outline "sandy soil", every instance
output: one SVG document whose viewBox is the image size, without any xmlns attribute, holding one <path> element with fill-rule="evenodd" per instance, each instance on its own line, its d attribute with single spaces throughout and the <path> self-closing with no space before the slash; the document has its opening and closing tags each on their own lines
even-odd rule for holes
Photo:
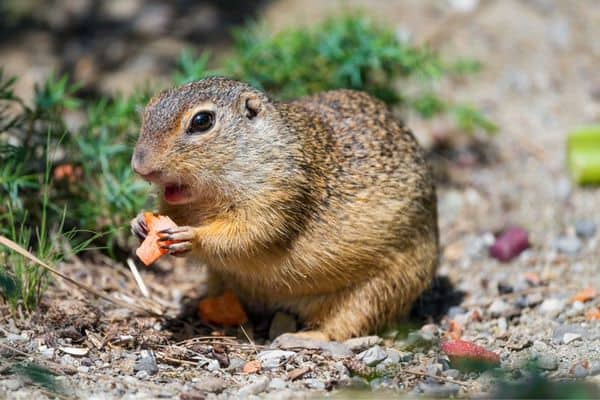
<svg viewBox="0 0 600 400">
<path fill-rule="evenodd" d="M 415 332 L 406 338 L 404 325 L 381 336 L 343 344 L 278 342 L 288 349 L 276 350 L 259 337 L 269 330 L 269 322 L 246 327 L 246 333 L 257 338 L 250 344 L 242 331 L 221 332 L 219 336 L 197 337 L 211 332 L 190 319 L 167 321 L 157 317 L 142 317 L 133 312 L 101 302 L 60 282 L 49 292 L 42 314 L 30 323 L 3 318 L 0 343 L 28 354 L 27 358 L 54 370 L 64 397 L 128 398 L 177 397 L 184 399 L 262 395 L 273 398 L 291 398 L 325 394 L 357 397 L 355 390 L 377 397 L 407 393 L 431 396 L 470 396 L 493 391 L 495 378 L 491 373 L 464 373 L 454 369 L 438 345 L 453 324 L 463 327 L 462 337 L 499 354 L 511 380 L 520 381 L 530 375 L 525 363 L 535 359 L 545 376 L 560 380 L 577 378 L 590 383 L 600 384 L 600 323 L 585 316 L 600 306 L 599 295 L 587 302 L 571 302 L 572 295 L 589 286 L 600 290 L 600 234 L 582 235 L 581 221 L 600 223 L 600 189 L 572 186 L 565 167 L 565 144 L 569 129 L 600 120 L 600 40 L 600 8 L 595 1 L 525 1 L 507 0 L 488 3 L 476 17 L 444 33 L 438 43 L 441 53 L 483 60 L 486 69 L 467 81 L 442 82 L 441 89 L 450 97 L 482 105 L 500 127 L 497 137 L 482 140 L 494 156 L 492 162 L 465 167 L 456 162 L 444 163 L 449 180 L 439 186 L 440 229 L 444 251 L 436 290 L 423 298 L 411 322 Z M 99 258 L 95 263 L 62 265 L 63 270 L 80 280 L 157 311 L 175 313 L 181 302 L 202 291 L 201 280 L 188 282 L 194 266 L 163 266 L 152 272 L 142 272 L 152 294 L 163 301 L 143 300 L 128 271 Z M 345 1 L 345 5 L 360 6 L 417 38 L 431 35 L 461 13 L 459 6 L 471 2 L 395 1 Z M 339 11 L 340 2 L 283 0 L 268 6 L 265 18 L 278 28 L 313 21 L 327 11 Z M 532 247 L 510 263 L 500 263 L 487 255 L 495 234 L 514 224 L 528 230 Z M 25 375 L 0 374 L 0 393 L 11 398 L 49 397 L 49 392 L 32 385 Z M 407 115 L 408 122 L 425 145 L 452 128 L 444 121 L 426 122 Z M 259 372 L 243 373 L 244 364 L 259 357 L 263 366 Z M 5 346 L 0 351 L 8 361 L 23 358 Z M 295 323 L 282 315 L 279 321 L 284 328 Z M 438 319 L 421 319 L 433 310 Z"/>
</svg>

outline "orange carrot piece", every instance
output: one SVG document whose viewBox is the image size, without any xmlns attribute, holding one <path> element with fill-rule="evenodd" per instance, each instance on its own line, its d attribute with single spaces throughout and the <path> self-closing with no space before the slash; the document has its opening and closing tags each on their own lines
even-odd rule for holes
<svg viewBox="0 0 600 400">
<path fill-rule="evenodd" d="M 589 287 L 580 291 L 576 294 L 570 299 L 574 302 L 577 301 L 581 302 L 585 302 L 593 300 L 597 295 L 598 293 L 596 289 L 594 288 Z"/>
<path fill-rule="evenodd" d="M 204 299 L 198 304 L 198 308 L 200 316 L 204 321 L 217 325 L 226 326 L 235 326 L 244 324 L 248 319 L 247 315 L 236 295 L 230 290 L 226 290 L 221 296 Z"/>
<path fill-rule="evenodd" d="M 593 309 L 588 311 L 585 315 L 585 318 L 589 321 L 600 321 L 600 308 L 597 307 Z"/>
<path fill-rule="evenodd" d="M 145 221 L 148 228 L 148 233 L 145 239 L 136 251 L 136 254 L 145 265 L 148 266 L 152 264 L 168 251 L 159 247 L 161 246 L 158 241 L 159 237 L 158 232 L 165 229 L 178 227 L 168 216 L 155 215 L 149 211 L 144 214 Z M 164 242 L 165 245 L 171 244 L 168 242 Z"/>
<path fill-rule="evenodd" d="M 449 320 L 448 323 L 448 330 L 447 335 L 450 339 L 454 340 L 458 340 L 462 337 L 463 329 L 462 327 L 457 321 L 453 320 Z"/>
<path fill-rule="evenodd" d="M 260 371 L 262 367 L 260 361 L 254 360 L 246 363 L 243 367 L 243 372 L 247 374 L 252 374 L 256 373 Z"/>
</svg>

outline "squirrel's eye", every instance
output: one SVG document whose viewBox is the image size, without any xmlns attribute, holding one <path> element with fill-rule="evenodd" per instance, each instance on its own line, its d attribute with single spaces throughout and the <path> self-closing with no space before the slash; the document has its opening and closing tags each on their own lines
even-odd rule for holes
<svg viewBox="0 0 600 400">
<path fill-rule="evenodd" d="M 209 111 L 201 111 L 194 115 L 186 132 L 191 134 L 196 133 L 207 131 L 214 126 L 215 117 L 214 113 Z"/>
</svg>

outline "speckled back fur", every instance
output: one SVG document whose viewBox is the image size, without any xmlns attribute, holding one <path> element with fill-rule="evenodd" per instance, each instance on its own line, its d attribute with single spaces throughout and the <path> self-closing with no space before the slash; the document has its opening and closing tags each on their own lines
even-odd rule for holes
<svg viewBox="0 0 600 400">
<path fill-rule="evenodd" d="M 331 338 L 340 339 L 372 332 L 383 327 L 407 311 L 412 303 L 431 282 L 438 263 L 438 235 L 435 187 L 421 149 L 409 130 L 396 119 L 384 103 L 364 93 L 348 90 L 335 90 L 285 103 L 277 102 L 246 84 L 222 78 L 211 78 L 158 94 L 146 108 L 139 147 L 155 156 L 157 168 L 166 168 L 167 153 L 170 161 L 169 173 L 184 180 L 197 179 L 203 190 L 220 194 L 193 204 L 178 207 L 161 202 L 161 212 L 171 216 L 178 223 L 197 227 L 198 241 L 193 254 L 208 265 L 213 288 L 225 286 L 235 290 L 249 309 L 260 311 L 282 309 L 298 314 L 307 326 Z M 170 145 L 180 133 L 173 132 L 184 110 L 208 99 L 224 110 L 220 129 L 209 142 L 183 148 Z M 237 114 L 233 105 L 239 96 L 249 92 L 259 97 L 264 110 L 251 122 Z"/>
</svg>

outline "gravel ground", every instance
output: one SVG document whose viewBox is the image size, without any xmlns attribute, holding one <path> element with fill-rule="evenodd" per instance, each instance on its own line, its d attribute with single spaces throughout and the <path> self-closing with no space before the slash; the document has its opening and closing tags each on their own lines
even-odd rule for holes
<svg viewBox="0 0 600 400">
<path fill-rule="evenodd" d="M 18 399 L 53 397 L 25 372 L 10 374 L 8 363 L 30 360 L 55 372 L 54 382 L 64 397 L 105 398 L 168 398 L 195 399 L 261 395 L 268 398 L 347 397 L 422 394 L 429 397 L 489 395 L 498 379 L 498 369 L 482 373 L 458 371 L 440 348 L 440 342 L 451 337 L 472 341 L 499 355 L 505 380 L 520 382 L 532 377 L 528 365 L 535 361 L 543 376 L 562 381 L 576 379 L 591 385 L 600 383 L 600 323 L 597 319 L 600 297 L 596 294 L 575 302 L 572 297 L 586 288 L 600 289 L 600 236 L 599 189 L 572 187 L 565 169 L 565 142 L 569 128 L 600 120 L 600 41 L 591 39 L 600 37 L 600 8 L 594 1 L 495 1 L 479 13 L 473 23 L 452 29 L 440 46 L 443 53 L 473 57 L 485 62 L 485 70 L 467 82 L 445 82 L 442 89 L 451 97 L 483 105 L 500 127 L 499 136 L 482 140 L 490 159 L 481 163 L 473 141 L 454 144 L 458 150 L 443 166 L 446 179 L 439 187 L 440 230 L 444 249 L 437 285 L 418 303 L 410 320 L 378 336 L 354 339 L 344 343 L 305 342 L 278 334 L 296 329 L 294 317 L 282 314 L 242 329 L 222 332 L 201 325 L 184 309 L 179 318 L 147 317 L 92 298 L 59 282 L 49 291 L 40 313 L 31 320 L 1 319 L 0 396 Z M 122 300 L 173 316 L 183 304 L 192 304 L 202 291 L 202 276 L 190 272 L 194 266 L 164 264 L 142 274 L 154 299 L 143 299 L 127 270 L 100 258 L 61 266 L 64 272 L 81 281 L 111 292 Z M 398 25 L 399 31 L 422 35 L 421 26 L 439 26 L 445 17 L 458 14 L 469 1 L 377 2 L 372 11 Z M 267 18 L 280 26 L 312 19 L 324 9 L 334 9 L 326 2 L 312 0 L 299 3 L 288 0 L 275 3 L 266 11 Z M 528 232 L 531 247 L 509 263 L 501 263 L 488 255 L 497 234 L 515 224 Z M 451 129 L 445 121 L 427 122 L 408 117 L 423 144 L 430 146 L 433 138 L 446 135 Z"/>
</svg>

